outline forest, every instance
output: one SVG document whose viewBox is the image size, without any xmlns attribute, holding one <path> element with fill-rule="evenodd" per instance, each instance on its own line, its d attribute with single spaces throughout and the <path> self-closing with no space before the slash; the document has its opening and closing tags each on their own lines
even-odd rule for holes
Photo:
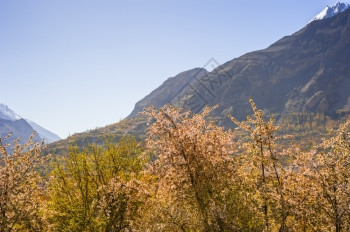
<svg viewBox="0 0 350 232">
<path fill-rule="evenodd" d="M 196 114 L 169 106 L 158 109 L 151 107 L 141 112 L 148 120 L 147 138 L 143 140 L 128 136 L 115 143 L 106 138 L 104 144 L 90 144 L 83 148 L 71 145 L 68 153 L 60 156 L 47 155 L 43 152 L 46 144 L 33 142 L 33 137 L 24 145 L 18 139 L 7 145 L 8 137 L 0 139 L 0 232 L 25 231 L 102 231 L 110 232 L 153 231 L 181 231 L 185 232 L 238 231 L 280 232 L 293 231 L 350 231 L 350 117 L 339 125 L 320 116 L 314 116 L 324 123 L 328 135 L 321 139 L 316 135 L 305 140 L 293 139 L 302 129 L 288 125 L 292 135 L 281 133 L 280 126 L 300 117 L 283 118 L 280 124 L 276 123 L 273 117 L 266 117 L 250 98 L 253 114 L 242 121 L 228 115 L 232 122 L 232 129 L 227 130 L 217 125 L 210 114 L 215 108 L 206 107 L 201 113 Z M 310 128 L 320 126 L 305 119 L 306 123 Z"/>
</svg>

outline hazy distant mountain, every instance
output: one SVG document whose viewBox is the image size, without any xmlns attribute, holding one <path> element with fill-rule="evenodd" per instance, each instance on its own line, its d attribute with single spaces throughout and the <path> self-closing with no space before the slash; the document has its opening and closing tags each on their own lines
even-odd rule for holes
<svg viewBox="0 0 350 232">
<path fill-rule="evenodd" d="M 2 137 L 7 136 L 12 131 L 14 138 L 19 137 L 23 139 L 23 140 L 27 140 L 34 130 L 37 132 L 35 140 L 40 141 L 45 138 L 45 142 L 48 143 L 54 142 L 60 139 L 60 137 L 49 131 L 40 126 L 34 122 L 28 119 L 24 119 L 9 108 L 7 105 L 0 103 L 0 136 Z M 26 141 L 21 141 L 24 142 Z"/>
<path fill-rule="evenodd" d="M 251 96 L 259 107 L 267 113 L 287 114 L 296 112 L 313 113 L 322 113 L 334 117 L 350 113 L 350 8 L 335 16 L 313 21 L 297 32 L 289 36 L 284 37 L 265 49 L 249 53 L 229 61 L 210 72 L 199 68 L 183 72 L 166 80 L 163 84 L 137 103 L 134 109 L 127 119 L 113 125 L 83 133 L 73 135 L 66 140 L 62 140 L 52 146 L 53 150 L 64 147 L 70 142 L 74 141 L 78 145 L 84 145 L 88 143 L 101 141 L 102 136 L 111 135 L 118 138 L 126 134 L 140 135 L 145 133 L 146 126 L 145 120 L 136 115 L 145 107 L 152 105 L 159 107 L 165 104 L 170 104 L 197 112 L 201 111 L 206 105 L 213 106 L 219 104 L 219 108 L 215 111 L 213 116 L 217 118 L 219 124 L 230 127 L 234 126 L 226 115 L 231 114 L 241 119 L 252 112 L 248 100 Z"/>
<path fill-rule="evenodd" d="M 17 120 L 21 119 L 21 117 L 10 109 L 7 105 L 0 103 L 0 118 L 15 121 L 13 120 Z"/>
<path fill-rule="evenodd" d="M 12 141 L 17 138 L 22 138 L 21 143 L 26 143 L 29 138 L 32 134 L 34 130 L 33 129 L 28 123 L 27 121 L 23 119 L 13 120 L 9 120 L 0 118 L 0 137 L 3 138 L 12 133 L 12 135 L 9 140 L 3 143 L 8 143 Z M 42 139 L 37 133 L 34 138 L 34 141 L 41 142 Z"/>
<path fill-rule="evenodd" d="M 32 127 L 40 136 L 40 137 L 44 138 L 46 143 L 51 143 L 61 139 L 59 136 L 51 132 L 44 128 L 32 121 L 28 119 L 25 119 Z"/>
<path fill-rule="evenodd" d="M 332 17 L 344 11 L 350 7 L 350 5 L 347 3 L 341 3 L 339 2 L 332 6 L 328 6 L 323 9 L 320 13 L 313 18 L 310 22 L 316 20 L 320 20 Z"/>
</svg>

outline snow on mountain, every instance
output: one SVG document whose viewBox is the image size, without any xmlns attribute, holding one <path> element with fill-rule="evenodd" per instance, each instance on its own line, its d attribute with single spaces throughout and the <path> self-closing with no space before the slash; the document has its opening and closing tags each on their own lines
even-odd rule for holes
<svg viewBox="0 0 350 232">
<path fill-rule="evenodd" d="M 60 138 L 60 137 L 53 133 L 49 131 L 32 121 L 28 119 L 24 119 L 29 125 L 27 126 L 29 127 L 31 126 L 34 132 L 34 129 L 40 137 L 40 138 L 45 139 L 46 144 L 47 143 L 51 143 L 61 139 Z M 0 119 L 3 119 L 11 121 L 17 121 L 23 119 L 21 116 L 17 114 L 8 107 L 7 105 L 0 103 Z"/>
<path fill-rule="evenodd" d="M 322 10 L 319 14 L 314 17 L 310 22 L 317 20 L 320 20 L 332 17 L 344 11 L 350 7 L 350 5 L 347 3 L 341 3 L 339 2 L 332 6 L 328 6 Z"/>
<path fill-rule="evenodd" d="M 21 119 L 22 117 L 17 114 L 10 109 L 7 105 L 0 103 L 0 118 L 13 121 Z"/>
</svg>

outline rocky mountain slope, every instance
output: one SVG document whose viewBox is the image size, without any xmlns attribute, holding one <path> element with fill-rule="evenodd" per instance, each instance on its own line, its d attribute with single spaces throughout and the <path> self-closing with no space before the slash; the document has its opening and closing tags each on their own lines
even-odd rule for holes
<svg viewBox="0 0 350 232">
<path fill-rule="evenodd" d="M 274 114 L 291 114 L 296 112 L 307 113 L 321 113 L 336 118 L 350 113 L 350 8 L 335 16 L 313 21 L 297 32 L 289 36 L 284 37 L 265 49 L 249 53 L 229 61 L 210 72 L 202 68 L 198 68 L 186 71 L 168 79 L 163 84 L 137 103 L 134 109 L 127 119 L 115 124 L 102 128 L 74 135 L 53 145 L 53 148 L 64 147 L 68 144 L 74 142 L 78 145 L 94 142 L 101 141 L 101 137 L 111 135 L 117 139 L 126 134 L 138 135 L 144 134 L 146 127 L 145 120 L 137 115 L 145 107 L 152 105 L 159 107 L 165 104 L 170 104 L 197 112 L 201 111 L 206 105 L 213 106 L 219 104 L 219 106 L 213 115 L 221 125 L 232 127 L 232 122 L 226 117 L 229 113 L 241 119 L 252 112 L 248 100 L 251 96 L 259 107 L 267 113 Z"/>
<path fill-rule="evenodd" d="M 144 98 L 138 102 L 136 104 L 134 109 L 128 117 L 133 117 L 135 116 L 146 107 L 152 105 L 158 108 L 166 104 L 176 104 L 178 99 L 176 97 L 182 92 L 187 90 L 190 88 L 190 84 L 197 78 L 202 78 L 208 73 L 206 69 L 200 68 L 194 68 L 194 69 L 182 72 L 174 77 L 169 78 L 160 86 Z"/>
<path fill-rule="evenodd" d="M 220 106 L 216 112 L 217 118 L 226 118 L 229 113 L 241 118 L 250 113 L 248 98 L 252 97 L 259 106 L 269 113 L 312 112 L 322 113 L 332 116 L 342 113 L 350 112 L 349 108 L 350 102 L 350 8 L 336 16 L 311 22 L 302 29 L 290 36 L 286 36 L 265 49 L 249 53 L 227 62 L 211 72 L 202 72 L 191 78 L 187 78 L 192 81 L 181 83 L 185 88 L 176 95 L 162 95 L 161 99 L 173 99 L 169 103 L 197 112 L 207 105 L 213 106 L 217 104 Z M 148 102 L 142 106 L 149 106 L 159 101 L 158 96 L 151 94 L 137 103 L 132 115 L 141 110 L 138 104 Z M 182 82 L 175 77 L 168 80 L 152 93 L 157 93 L 158 89 L 165 92 L 164 87 L 165 83 L 170 81 L 178 83 Z M 153 99 L 153 101 L 146 101 L 146 99 Z"/>
</svg>

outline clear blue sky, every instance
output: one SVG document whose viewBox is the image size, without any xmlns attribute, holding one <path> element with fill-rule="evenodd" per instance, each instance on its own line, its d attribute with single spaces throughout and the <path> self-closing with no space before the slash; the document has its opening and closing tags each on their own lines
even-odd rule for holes
<svg viewBox="0 0 350 232">
<path fill-rule="evenodd" d="M 293 33 L 300 29 L 327 5 L 333 5 L 338 1 L 322 0 L 278 0 L 184 1 L 156 1 L 56 0 L 21 0 L 0 0 L 0 102 L 5 103 L 18 114 L 34 121 L 64 138 L 71 134 L 117 122 L 131 112 L 135 103 L 153 90 L 169 77 L 189 69 L 203 66 L 212 56 L 221 64 L 253 50 L 263 49 L 282 37 Z"/>
</svg>

